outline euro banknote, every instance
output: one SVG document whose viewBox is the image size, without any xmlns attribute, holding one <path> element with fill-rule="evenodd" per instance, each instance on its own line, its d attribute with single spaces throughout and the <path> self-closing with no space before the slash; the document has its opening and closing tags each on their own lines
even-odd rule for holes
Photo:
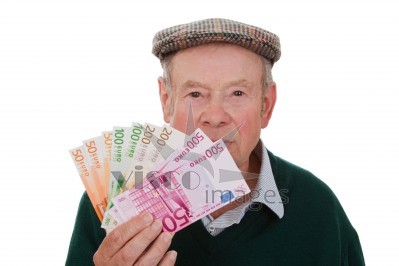
<svg viewBox="0 0 399 266">
<path fill-rule="evenodd" d="M 97 174 L 97 173 L 91 166 L 89 155 L 86 154 L 85 149 L 83 145 L 70 150 L 70 154 L 77 170 L 86 190 L 95 211 L 99 219 L 102 220 L 103 218 L 107 203 L 104 199 L 104 180 L 101 180 L 101 176 Z"/>
<path fill-rule="evenodd" d="M 158 126 L 148 123 L 142 124 L 135 122 L 129 127 L 115 126 L 112 131 L 104 131 L 101 136 L 83 141 L 83 145 L 71 150 L 70 153 L 94 208 L 104 228 L 108 233 L 131 218 L 145 211 L 150 213 L 162 222 L 164 231 L 175 232 L 250 192 L 246 183 L 227 148 L 223 139 L 212 142 L 201 129 L 196 129 L 189 136 L 167 125 Z M 226 178 L 225 173 L 236 173 L 233 179 Z"/>
</svg>

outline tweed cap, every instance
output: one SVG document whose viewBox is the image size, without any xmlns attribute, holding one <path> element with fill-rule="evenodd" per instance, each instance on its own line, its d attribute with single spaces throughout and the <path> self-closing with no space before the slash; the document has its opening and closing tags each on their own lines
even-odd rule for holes
<svg viewBox="0 0 399 266">
<path fill-rule="evenodd" d="M 234 44 L 244 47 L 266 58 L 273 64 L 278 61 L 281 55 L 280 41 L 278 36 L 261 28 L 231 20 L 219 18 L 212 18 L 170 27 L 156 33 L 153 40 L 153 46 L 152 53 L 161 60 L 170 53 L 187 48 L 209 43 L 222 42 Z"/>
</svg>

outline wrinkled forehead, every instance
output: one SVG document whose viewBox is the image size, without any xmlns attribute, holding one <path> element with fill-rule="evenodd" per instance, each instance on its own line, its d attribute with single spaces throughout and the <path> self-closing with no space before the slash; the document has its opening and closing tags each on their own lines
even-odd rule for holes
<svg viewBox="0 0 399 266">
<path fill-rule="evenodd" d="M 233 82 L 240 80 L 245 80 L 249 83 L 259 85 L 263 80 L 265 67 L 263 58 L 255 53 L 239 46 L 233 44 L 223 43 L 212 43 L 181 50 L 165 58 L 164 68 L 167 78 L 171 85 L 175 86 L 188 81 L 192 81 L 206 83 L 214 85 L 220 85 Z"/>
</svg>

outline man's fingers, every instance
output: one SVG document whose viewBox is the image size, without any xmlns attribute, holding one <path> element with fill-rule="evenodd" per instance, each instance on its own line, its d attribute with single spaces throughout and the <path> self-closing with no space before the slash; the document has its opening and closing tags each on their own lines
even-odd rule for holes
<svg viewBox="0 0 399 266">
<path fill-rule="evenodd" d="M 157 238 L 148 249 L 140 258 L 136 264 L 134 265 L 157 265 L 162 260 L 165 255 L 165 254 L 171 243 L 172 237 L 172 235 L 168 232 L 162 232 Z M 171 256 L 170 253 L 169 256 Z M 165 264 L 168 265 L 170 264 Z"/>
<path fill-rule="evenodd" d="M 116 228 L 110 233 L 105 237 L 94 257 L 94 260 L 98 259 L 102 261 L 107 261 L 111 258 L 132 238 L 145 228 L 151 224 L 153 220 L 153 216 L 149 213 L 144 213 L 134 217 Z"/>
<path fill-rule="evenodd" d="M 119 226 L 108 235 L 106 237 L 93 258 L 96 265 L 106 263 L 112 265 L 157 265 L 159 262 L 162 265 L 174 265 L 176 258 L 176 252 L 169 252 L 165 254 L 171 243 L 172 236 L 170 233 L 166 232 L 161 233 L 162 227 L 162 223 L 158 220 L 152 222 L 153 218 L 151 214 L 147 213 L 148 214 L 142 214 L 133 218 L 127 222 Z"/>
<path fill-rule="evenodd" d="M 167 252 L 158 265 L 161 266 L 170 266 L 175 265 L 177 254 L 177 252 L 173 250 L 168 252 Z"/>
<path fill-rule="evenodd" d="M 112 265 L 131 265 L 139 259 L 145 251 L 157 237 L 160 233 L 162 229 L 162 224 L 159 220 L 155 220 L 151 225 L 140 232 L 133 238 L 117 253 L 114 256 L 110 261 Z"/>
</svg>

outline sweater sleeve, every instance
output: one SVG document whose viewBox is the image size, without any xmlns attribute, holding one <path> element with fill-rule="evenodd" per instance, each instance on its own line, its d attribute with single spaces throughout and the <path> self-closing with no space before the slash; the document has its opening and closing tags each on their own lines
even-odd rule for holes
<svg viewBox="0 0 399 266">
<path fill-rule="evenodd" d="M 345 261 L 343 261 L 342 265 L 349 266 L 361 266 L 365 265 L 365 262 L 360 242 L 357 232 L 353 228 L 353 232 L 349 241 L 347 248 L 347 255 L 346 253 Z"/>
<path fill-rule="evenodd" d="M 105 231 L 101 228 L 101 224 L 94 210 L 86 192 L 82 196 L 79 206 L 71 239 L 67 257 L 65 265 L 93 265 L 93 257 L 98 248 L 105 236 Z"/>
</svg>

